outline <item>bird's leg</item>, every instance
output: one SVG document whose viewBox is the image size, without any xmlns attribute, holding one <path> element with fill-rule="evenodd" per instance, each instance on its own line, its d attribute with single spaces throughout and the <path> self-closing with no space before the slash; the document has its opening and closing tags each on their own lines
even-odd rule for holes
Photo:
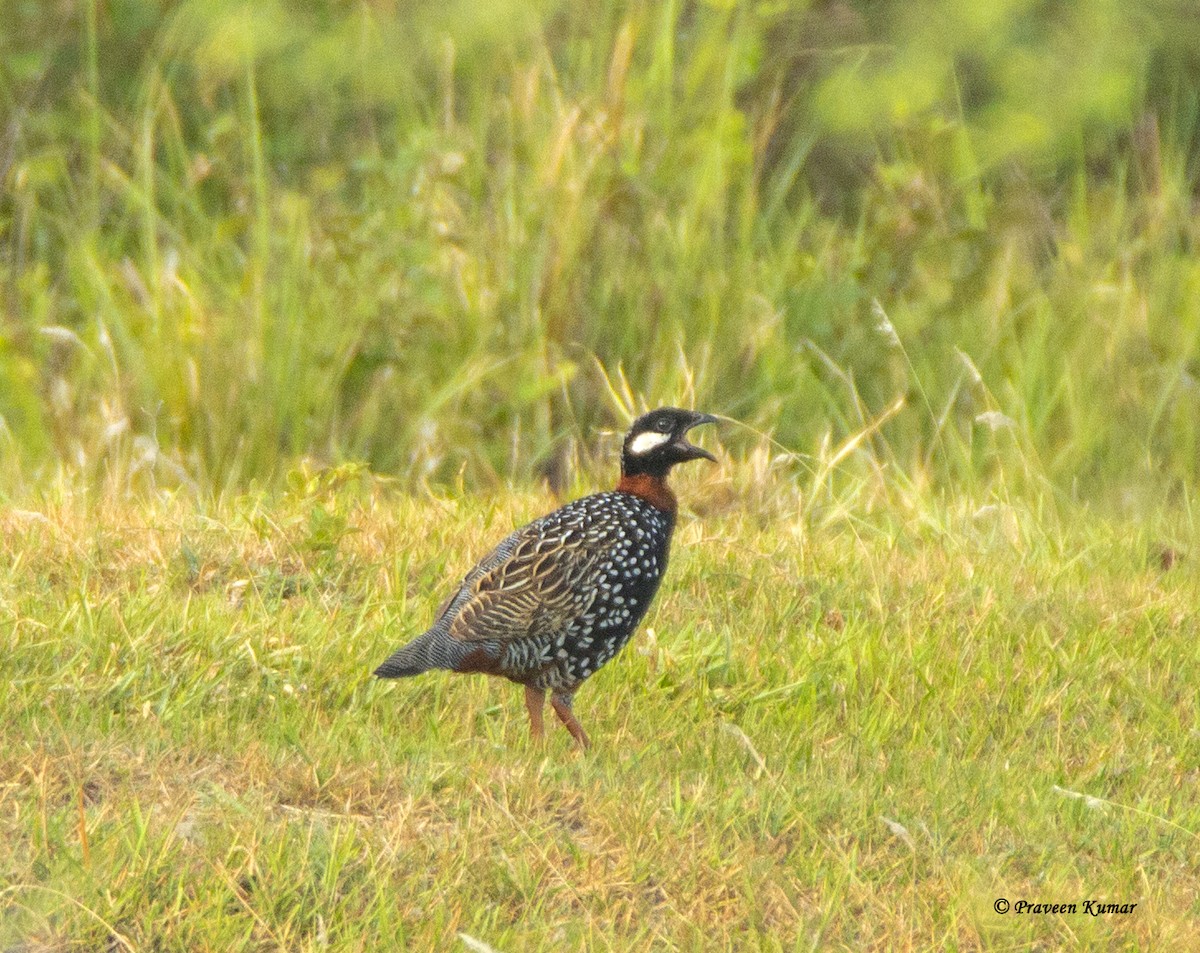
<svg viewBox="0 0 1200 953">
<path fill-rule="evenodd" d="M 541 740 L 544 736 L 543 712 L 545 701 L 545 692 L 525 685 L 525 701 L 531 724 L 531 734 L 534 739 Z"/>
<path fill-rule="evenodd" d="M 556 693 L 552 695 L 551 703 L 552 707 L 558 717 L 583 749 L 590 748 L 590 741 L 586 733 L 573 713 L 572 708 L 573 694 Z"/>
</svg>

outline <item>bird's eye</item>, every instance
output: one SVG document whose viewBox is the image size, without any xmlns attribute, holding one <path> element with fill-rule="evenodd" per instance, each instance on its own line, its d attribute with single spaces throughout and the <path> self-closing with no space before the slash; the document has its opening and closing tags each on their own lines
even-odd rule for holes
<svg viewBox="0 0 1200 953">
<path fill-rule="evenodd" d="M 660 417 L 654 422 L 654 426 L 657 431 L 663 433 L 669 432 L 671 428 L 671 422 L 669 418 L 665 417 Z"/>
</svg>

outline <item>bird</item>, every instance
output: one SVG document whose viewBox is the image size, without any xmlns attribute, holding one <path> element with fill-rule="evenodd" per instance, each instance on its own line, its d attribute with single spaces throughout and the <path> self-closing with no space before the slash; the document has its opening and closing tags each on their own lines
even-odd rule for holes
<svg viewBox="0 0 1200 953">
<path fill-rule="evenodd" d="M 689 442 L 687 435 L 694 427 L 718 422 L 713 415 L 666 406 L 636 418 L 623 440 L 620 478 L 613 490 L 584 496 L 514 531 L 469 571 L 435 614 L 433 625 L 380 664 L 373 674 L 384 679 L 411 677 L 436 669 L 501 676 L 522 685 L 533 738 L 544 739 L 543 716 L 547 692 L 554 712 L 582 749 L 590 748 L 590 739 L 572 710 L 575 691 L 625 646 L 653 601 L 666 570 L 678 503 L 666 480 L 674 465 L 697 459 L 717 460 L 710 452 Z"/>
</svg>

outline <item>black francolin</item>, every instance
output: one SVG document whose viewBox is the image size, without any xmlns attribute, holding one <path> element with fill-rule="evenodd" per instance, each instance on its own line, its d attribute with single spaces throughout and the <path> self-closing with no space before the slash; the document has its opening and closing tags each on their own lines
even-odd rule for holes
<svg viewBox="0 0 1200 953">
<path fill-rule="evenodd" d="M 665 573 L 677 502 L 666 482 L 669 471 L 677 463 L 713 455 L 687 441 L 688 430 L 717 419 L 709 415 L 675 408 L 663 408 L 637 418 L 625 438 L 622 453 L 622 475 L 614 491 L 585 496 L 515 531 L 469 572 L 439 612 L 432 627 L 386 660 L 374 673 L 383 678 L 407 677 L 435 669 L 499 675 L 523 685 L 534 738 L 542 737 L 545 694 L 551 692 L 553 710 L 582 747 L 588 747 L 589 739 L 572 711 L 572 697 L 580 685 L 623 648 L 650 605 Z"/>
</svg>

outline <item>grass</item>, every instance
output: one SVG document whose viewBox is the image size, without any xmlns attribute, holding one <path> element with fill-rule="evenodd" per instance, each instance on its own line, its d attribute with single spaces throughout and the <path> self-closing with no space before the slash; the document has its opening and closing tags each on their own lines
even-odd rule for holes
<svg viewBox="0 0 1200 953">
<path fill-rule="evenodd" d="M 1192 949 L 1198 944 L 1197 525 L 1193 502 L 1200 466 L 1199 34 L 1189 0 L 1019 2 L 543 3 L 340 3 L 287 0 L 66 0 L 8 3 L 0 36 L 0 753 L 0 950 L 559 949 Z M 643 633 L 577 699 L 598 750 L 581 756 L 562 731 L 531 745 L 518 690 L 508 684 L 437 676 L 385 686 L 367 672 L 427 620 L 451 580 L 513 525 L 550 507 L 550 493 L 589 488 L 613 454 L 612 434 L 636 409 L 668 402 L 725 415 L 723 475 L 688 475 L 672 576 Z M 999 915 L 998 900 L 1136 902 L 1132 914 Z"/>
<path fill-rule="evenodd" d="M 1152 13 L 1111 0 L 1039 4 L 948 1 L 847 3 L 495 3 L 491 18 L 464 4 L 78 1 L 49 18 L 38 3 L 14 3 L 0 49 L 0 287 L 0 439 L 6 446 L 0 490 L 24 492 L 64 469 L 84 481 L 100 480 L 112 460 L 153 451 L 160 478 L 224 494 L 278 480 L 303 456 L 366 462 L 416 488 L 426 479 L 493 492 L 511 482 L 578 480 L 593 431 L 622 419 L 604 381 L 624 375 L 639 398 L 694 403 L 744 420 L 799 449 L 844 440 L 900 398 L 909 398 L 884 433 L 898 466 L 942 488 L 989 483 L 996 471 L 979 413 L 1001 411 L 1057 487 L 1135 515 L 1195 484 L 1200 460 L 1196 186 L 1200 38 L 1187 0 L 1154 0 Z M 907 356 L 876 331 L 874 301 L 887 309 Z"/>
<path fill-rule="evenodd" d="M 19 950 L 468 949 L 472 940 L 499 950 L 893 950 L 1190 949 L 1200 942 L 1198 739 L 1193 712 L 1198 679 L 1194 519 L 1178 513 L 1169 538 L 1074 511 L 1056 517 L 1002 505 L 823 516 L 778 486 L 760 498 L 716 472 L 683 480 L 685 509 L 665 590 L 634 643 L 582 689 L 575 708 L 597 744 L 583 755 L 556 724 L 543 748 L 530 741 L 519 689 L 505 682 L 439 675 L 389 685 L 371 680 L 369 669 L 428 619 L 447 585 L 509 527 L 553 505 L 545 494 L 410 497 L 353 474 L 299 477 L 283 497 L 243 497 L 205 508 L 162 493 L 130 502 L 61 494 L 31 510 L 0 510 L 8 557 L 0 573 L 0 725 L 0 946 Z M 997 915 L 993 902 L 1136 902 L 1130 914 Z"/>
</svg>

